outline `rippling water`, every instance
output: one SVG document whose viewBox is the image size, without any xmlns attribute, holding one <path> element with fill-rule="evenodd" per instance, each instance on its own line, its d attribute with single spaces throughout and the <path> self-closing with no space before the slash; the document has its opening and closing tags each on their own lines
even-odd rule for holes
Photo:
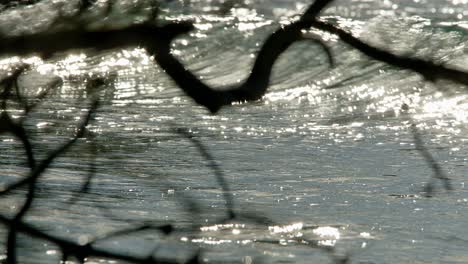
<svg viewBox="0 0 468 264">
<path fill-rule="evenodd" d="M 468 193 L 464 186 L 468 163 L 468 89 L 448 82 L 427 83 L 418 75 L 371 60 L 324 32 L 312 31 L 324 38 L 332 49 L 337 64 L 329 69 L 326 56 L 318 46 L 307 42 L 295 44 L 276 62 L 270 90 L 260 102 L 225 107 L 218 115 L 212 115 L 188 99 L 156 65 L 143 49 L 135 48 L 98 53 L 83 51 L 59 55 L 45 61 L 35 57 L 1 59 L 0 65 L 5 71 L 12 65 L 24 61 L 33 64 L 35 70 L 20 79 L 26 93 L 33 96 L 41 91 L 38 87 L 60 76 L 64 81 L 63 87 L 45 100 L 26 122 L 37 154 L 41 157 L 67 139 L 74 132 L 74 125 L 87 107 L 84 81 L 87 75 L 104 75 L 113 81 L 102 94 L 103 102 L 91 126 L 98 148 L 97 173 L 89 193 L 72 206 L 65 204 L 72 192 L 79 189 L 92 160 L 90 140 L 81 140 L 70 152 L 56 160 L 40 182 L 34 208 L 25 218 L 43 231 L 83 242 L 138 221 L 170 222 L 187 229 L 193 223 L 203 224 L 199 233 L 179 232 L 167 239 L 156 233 L 148 232 L 98 244 L 103 247 L 116 248 L 121 252 L 143 255 L 157 248 L 155 255 L 189 257 L 198 245 L 205 250 L 204 259 L 209 262 L 236 263 L 324 263 L 332 261 L 328 253 L 310 247 L 297 239 L 311 240 L 332 248 L 341 256 L 349 255 L 353 263 L 468 263 L 466 220 L 468 216 Z M 262 0 L 235 5 L 227 14 L 222 14 L 222 4 L 193 1 L 168 3 L 162 15 L 165 20 L 196 20 L 196 31 L 175 41 L 173 52 L 206 82 L 217 86 L 241 82 L 247 75 L 257 52 L 266 36 L 307 7 L 307 1 Z M 468 2 L 464 0 L 441 1 L 433 0 L 344 1 L 338 1 L 325 12 L 323 19 L 337 24 L 364 40 L 397 53 L 425 58 L 468 70 Z M 260 224 L 245 220 L 220 225 L 215 221 L 226 214 L 222 192 L 209 166 L 190 141 L 174 134 L 173 126 L 185 128 L 208 148 L 225 174 L 235 199 L 235 211 L 267 217 L 276 224 Z M 14 28 L 13 33 L 40 29 L 53 14 L 49 1 L 38 6 L 5 12 L 1 17 L 2 28 Z M 438 184 L 434 198 L 425 198 L 421 191 L 432 176 L 431 169 L 415 147 L 410 124 L 415 124 L 427 148 L 452 180 L 454 191 L 446 192 Z M 16 181 L 25 171 L 21 144 L 2 134 L 0 178 L 3 184 Z M 20 255 L 24 263 L 48 263 L 61 257 L 54 244 L 22 237 Z M 0 212 L 11 215 L 21 203 L 23 191 L 0 200 Z M 33 13 L 36 7 L 46 11 L 35 20 L 26 18 L 27 25 L 16 22 Z M 188 201 L 194 201 L 201 209 L 195 216 L 187 211 Z M 5 243 L 5 229 L 0 229 L 0 243 Z"/>
</svg>

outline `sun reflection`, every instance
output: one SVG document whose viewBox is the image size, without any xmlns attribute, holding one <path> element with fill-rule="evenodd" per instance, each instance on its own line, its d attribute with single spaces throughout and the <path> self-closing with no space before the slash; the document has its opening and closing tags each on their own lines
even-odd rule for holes
<svg viewBox="0 0 468 264">
<path fill-rule="evenodd" d="M 58 251 L 56 250 L 47 250 L 46 253 L 48 255 L 54 255 L 58 254 Z"/>
<path fill-rule="evenodd" d="M 295 88 L 282 91 L 273 91 L 268 93 L 263 97 L 270 102 L 283 101 L 290 101 L 302 97 L 307 97 L 307 100 L 311 103 L 320 103 L 322 98 L 318 96 L 321 93 L 317 86 L 311 85 L 305 85 L 307 86 L 302 86 Z"/>
<path fill-rule="evenodd" d="M 280 226 L 270 226 L 268 227 L 269 231 L 273 234 L 285 233 L 289 233 L 297 231 L 302 230 L 303 226 L 303 223 L 299 222 L 300 223 L 294 223 L 290 225 Z"/>
<path fill-rule="evenodd" d="M 372 238 L 371 234 L 367 232 L 361 232 L 360 235 L 361 237 L 366 238 Z"/>
<path fill-rule="evenodd" d="M 55 74 L 62 77 L 73 76 L 78 76 L 86 74 L 90 74 L 89 69 L 96 59 L 91 57 L 84 53 L 78 53 L 76 54 L 70 54 L 63 58 L 55 62 L 48 63 L 35 56 L 27 58 L 12 57 L 7 59 L 0 60 L 0 68 L 10 68 L 11 65 L 25 63 L 34 66 L 36 71 L 42 74 Z M 95 73 L 102 73 L 106 74 L 113 70 L 125 69 L 130 72 L 141 72 L 146 66 L 151 64 L 151 58 L 144 49 L 138 48 L 132 48 L 110 53 L 110 55 L 102 57 L 97 64 L 93 71 Z"/>
<path fill-rule="evenodd" d="M 325 246 L 330 246 L 332 247 L 336 245 L 337 240 L 341 239 L 340 238 L 340 233 L 338 229 L 338 228 L 327 226 L 323 227 L 319 227 L 313 230 L 313 233 L 317 235 L 324 240 L 319 240 L 319 244 Z"/>
<path fill-rule="evenodd" d="M 8 58 L 0 59 L 0 70 L 9 71 L 13 67 L 16 65 L 27 64 L 27 65 L 31 65 L 36 67 L 40 65 L 44 64 L 43 60 L 37 56 L 25 57 L 22 58 L 17 56 L 13 56 Z"/>
<path fill-rule="evenodd" d="M 216 235 L 211 236 L 205 236 L 198 238 L 189 239 L 188 237 L 182 237 L 179 239 L 183 242 L 188 242 L 205 244 L 210 245 L 233 244 L 239 244 L 244 245 L 249 244 L 255 241 L 251 239 L 223 239 Z M 206 226 L 200 228 L 202 232 L 215 232 L 225 230 L 231 230 L 231 234 L 235 235 L 239 235 L 242 231 L 240 229 L 246 226 L 242 224 L 218 224 L 220 225 Z"/>
<path fill-rule="evenodd" d="M 201 243 L 209 245 L 217 245 L 229 243 L 229 244 L 233 242 L 233 241 L 228 239 L 228 240 L 214 238 L 212 237 L 205 237 L 197 239 L 192 239 L 192 242 L 195 243 Z"/>
<path fill-rule="evenodd" d="M 466 102 L 466 96 L 457 96 L 452 98 L 437 98 L 437 100 L 426 101 L 423 107 L 423 113 L 415 116 L 416 119 L 422 119 L 430 117 L 441 117 L 445 115 L 451 115 L 459 122 L 464 123 L 468 122 L 468 102 Z M 438 97 L 436 93 L 436 97 Z"/>
<path fill-rule="evenodd" d="M 216 225 L 199 227 L 202 232 L 217 231 L 223 230 L 232 229 L 232 233 L 240 233 L 239 229 L 245 228 L 245 225 L 243 224 L 218 224 Z M 236 230 L 238 231 L 233 231 Z"/>
</svg>

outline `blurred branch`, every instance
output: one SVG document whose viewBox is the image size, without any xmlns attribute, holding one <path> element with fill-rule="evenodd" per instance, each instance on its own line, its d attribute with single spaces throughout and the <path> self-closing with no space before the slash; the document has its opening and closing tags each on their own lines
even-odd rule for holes
<svg viewBox="0 0 468 264">
<path fill-rule="evenodd" d="M 150 54 L 155 56 L 156 61 L 184 92 L 199 104 L 204 106 L 214 113 L 218 111 L 222 106 L 237 102 L 258 100 L 264 95 L 268 87 L 272 68 L 277 58 L 295 42 L 307 39 L 314 41 L 323 47 L 329 57 L 330 53 L 324 42 L 316 38 L 312 38 L 303 35 L 302 31 L 314 27 L 338 35 L 342 40 L 370 57 L 398 67 L 411 70 L 421 74 L 428 80 L 447 79 L 461 84 L 468 85 L 468 73 L 460 70 L 450 68 L 425 60 L 396 55 L 390 52 L 371 46 L 354 37 L 349 33 L 333 25 L 317 20 L 316 16 L 333 0 L 316 0 L 298 20 L 278 29 L 268 37 L 258 53 L 250 74 L 246 80 L 239 85 L 224 87 L 211 87 L 204 83 L 190 71 L 186 69 L 178 59 L 171 54 L 170 45 L 173 39 L 180 35 L 191 31 L 194 27 L 191 22 L 172 22 L 164 26 L 158 26 L 148 23 L 133 25 L 120 29 L 104 29 L 91 31 L 83 27 L 78 27 L 71 30 L 49 33 L 40 33 L 22 36 L 0 36 L 0 54 L 21 55 L 36 53 L 44 57 L 49 57 L 52 53 L 76 49 L 87 49 L 102 50 L 140 45 L 146 48 Z"/>
<path fill-rule="evenodd" d="M 66 31 L 50 33 L 40 33 L 22 36 L 0 36 L 0 54 L 23 55 L 36 53 L 46 58 L 55 53 L 75 49 L 90 49 L 101 50 L 140 45 L 146 47 L 149 52 L 154 55 L 157 62 L 174 80 L 180 87 L 184 91 L 197 102 L 214 112 L 224 105 L 228 105 L 234 102 L 259 100 L 267 90 L 273 65 L 277 58 L 291 45 L 297 41 L 307 39 L 302 36 L 301 30 L 307 26 L 305 19 L 279 29 L 267 39 L 258 55 L 250 75 L 242 85 L 221 90 L 213 89 L 202 82 L 183 66 L 170 52 L 170 43 L 177 36 L 193 29 L 192 22 L 172 23 L 165 26 L 155 26 L 149 23 L 134 25 L 121 29 L 114 29 L 90 31 L 82 27 Z M 307 16 L 315 15 L 331 1 L 318 0 L 306 11 Z M 323 41 L 308 38 L 323 46 Z"/>
<path fill-rule="evenodd" d="M 28 185 L 28 192 L 26 196 L 26 199 L 23 205 L 18 211 L 12 221 L 14 224 L 10 226 L 7 244 L 7 263 L 12 264 L 16 263 L 16 237 L 18 224 L 26 213 L 31 207 L 35 196 L 36 184 L 37 181 L 40 176 L 50 165 L 54 159 L 67 150 L 79 138 L 83 136 L 86 127 L 92 115 L 98 107 L 98 100 L 95 100 L 92 104 L 86 116 L 82 120 L 77 128 L 77 133 L 73 138 L 50 154 L 39 165 L 32 167 L 31 173 L 28 177 L 9 186 L 4 190 L 0 192 L 0 195 L 3 195 L 26 184 Z"/>
<path fill-rule="evenodd" d="M 230 87 L 210 87 L 204 83 L 182 65 L 170 52 L 170 43 L 171 39 L 164 39 L 170 42 L 166 43 L 160 42 L 158 48 L 149 52 L 155 54 L 155 58 L 158 63 L 173 79 L 182 90 L 199 104 L 205 106 L 213 113 L 218 111 L 222 106 L 231 104 L 232 102 L 253 101 L 260 99 L 265 93 L 268 87 L 272 67 L 277 58 L 294 42 L 306 39 L 308 35 L 304 36 L 301 31 L 314 27 L 338 35 L 342 40 L 370 57 L 398 67 L 411 70 L 421 74 L 428 80 L 447 79 L 468 86 L 468 73 L 460 70 L 448 68 L 442 65 L 420 59 L 396 55 L 390 52 L 372 46 L 363 42 L 340 28 L 324 22 L 319 21 L 315 18 L 332 0 L 317 0 L 309 7 L 299 20 L 283 27 L 278 29 L 267 38 L 257 56 L 250 74 L 242 84 Z M 315 39 L 325 50 L 329 58 L 331 57 L 329 49 L 321 40 Z M 173 37 L 178 36 L 174 33 Z"/>
<path fill-rule="evenodd" d="M 195 145 L 198 151 L 205 160 L 209 162 L 209 166 L 212 170 L 215 176 L 218 183 L 222 190 L 224 199 L 226 203 L 227 218 L 221 220 L 221 223 L 225 223 L 234 220 L 248 220 L 246 221 L 262 224 L 276 224 L 272 220 L 258 212 L 253 213 L 246 210 L 235 212 L 235 208 L 234 199 L 228 183 L 225 178 L 224 172 L 221 168 L 217 163 L 214 157 L 210 152 L 208 148 L 204 145 L 202 141 L 196 138 L 184 128 L 179 127 L 175 127 L 175 124 L 171 124 L 173 127 L 173 131 L 189 140 L 191 143 Z M 186 205 L 195 206 L 192 201 L 187 200 L 184 202 L 191 202 Z M 194 212 L 199 213 L 198 207 L 193 207 L 198 210 Z M 194 210 L 190 207 L 188 207 L 189 210 Z"/>
<path fill-rule="evenodd" d="M 412 132 L 416 150 L 420 153 L 426 162 L 433 172 L 433 177 L 442 181 L 444 185 L 444 188 L 448 191 L 453 190 L 450 179 L 444 172 L 439 164 L 425 146 L 422 139 L 421 135 L 417 128 L 415 124 L 411 124 L 411 132 Z M 432 181 L 427 183 L 424 189 L 426 196 L 430 197 L 434 191 L 434 187 Z"/>
<path fill-rule="evenodd" d="M 201 141 L 193 137 L 193 135 L 189 133 L 186 129 L 180 128 L 174 128 L 173 131 L 183 136 L 196 146 L 197 149 L 203 158 L 209 162 L 209 167 L 212 169 L 217 181 L 221 188 L 223 192 L 224 199 L 226 202 L 226 209 L 228 213 L 228 218 L 231 219 L 235 218 L 233 197 L 228 184 L 226 180 L 223 172 L 216 162 L 214 158 L 206 147 L 202 143 Z"/>
<path fill-rule="evenodd" d="M 292 45 L 298 41 L 311 40 L 322 47 L 332 67 L 334 63 L 332 55 L 326 43 L 318 37 L 302 32 L 313 27 L 337 35 L 341 40 L 372 58 L 403 69 L 408 69 L 420 74 L 429 81 L 444 79 L 468 86 L 468 73 L 426 60 L 397 55 L 366 43 L 336 26 L 316 19 L 322 10 L 330 4 L 333 0 L 315 0 L 299 19 L 276 30 L 266 39 L 258 53 L 250 73 L 244 82 L 226 87 L 212 87 L 204 83 L 182 64 L 171 52 L 171 43 L 177 37 L 194 29 L 193 22 L 170 22 L 165 25 L 153 25 L 151 21 L 157 17 L 159 9 L 157 2 L 153 2 L 149 18 L 145 23 L 121 28 L 104 28 L 96 30 L 89 29 L 84 24 L 63 31 L 45 32 L 20 36 L 0 35 L 0 55 L 17 55 L 22 56 L 34 54 L 47 58 L 55 53 L 79 49 L 91 49 L 99 51 L 132 46 L 142 46 L 153 56 L 155 60 L 184 92 L 195 101 L 214 113 L 224 106 L 234 102 L 253 101 L 261 99 L 268 89 L 273 66 L 277 59 Z M 0 222 L 9 227 L 7 245 L 7 263 L 16 264 L 17 234 L 22 233 L 54 243 L 62 250 L 64 262 L 71 256 L 75 257 L 82 263 L 86 257 L 100 257 L 120 260 L 135 263 L 179 263 L 179 260 L 159 260 L 150 255 L 141 259 L 116 252 L 110 252 L 94 247 L 95 242 L 146 230 L 156 230 L 166 234 L 172 233 L 175 229 L 173 225 L 154 225 L 147 223 L 109 233 L 83 245 L 48 234 L 24 222 L 23 218 L 30 210 L 36 195 L 37 183 L 40 177 L 52 164 L 56 158 L 67 151 L 80 138 L 85 136 L 86 128 L 99 106 L 99 100 L 93 95 L 88 111 L 80 120 L 76 128 L 76 133 L 66 142 L 50 153 L 40 162 L 36 161 L 28 135 L 23 125 L 24 118 L 13 120 L 7 110 L 7 100 L 15 100 L 23 107 L 25 118 L 48 93 L 62 82 L 55 82 L 35 98 L 39 101 L 30 105 L 21 93 L 18 78 L 27 68 L 21 68 L 0 82 L 1 94 L 0 134 L 11 133 L 21 141 L 26 152 L 30 173 L 24 178 L 0 190 L 0 197 L 20 188 L 28 186 L 25 202 L 11 219 L 0 214 Z M 182 128 L 173 130 L 188 139 L 197 149 L 200 154 L 209 164 L 223 193 L 228 217 L 225 221 L 241 218 L 266 224 L 268 218 L 234 211 L 234 199 L 223 172 L 205 145 Z M 424 145 L 416 126 L 411 126 L 416 147 L 434 172 L 434 178 L 442 180 L 447 190 L 452 190 L 450 180 Z M 96 171 L 95 160 L 90 163 L 89 171 L 80 189 L 68 202 L 73 203 L 78 199 L 78 195 L 87 193 Z M 77 16 L 93 7 L 94 1 L 81 0 Z M 199 212 L 198 204 L 187 199 L 186 204 L 188 211 L 194 214 Z M 103 80 L 96 80 L 86 89 L 91 93 L 96 87 L 103 84 Z M 199 263 L 199 253 L 185 263 Z M 347 263 L 350 257 L 346 256 L 342 258 L 337 257 L 336 262 Z M 90 150 L 94 159 L 98 152 L 93 143 Z M 311 241 L 301 240 L 313 247 L 323 248 Z M 425 189 L 428 194 L 432 193 L 433 187 L 430 182 Z M 109 13 L 113 2 L 109 0 L 108 7 Z"/>
<path fill-rule="evenodd" d="M 70 140 L 48 155 L 39 165 L 35 166 L 30 175 L 24 179 L 12 184 L 0 192 L 0 196 L 4 195 L 15 189 L 16 189 L 36 180 L 49 166 L 53 161 L 57 157 L 68 150 L 77 140 L 83 136 L 86 127 L 92 115 L 96 110 L 100 102 L 97 99 L 92 102 L 87 114 L 83 117 L 80 123 L 77 127 L 77 131 L 75 135 Z"/>
<path fill-rule="evenodd" d="M 163 260 L 159 260 L 150 255 L 146 257 L 140 258 L 123 254 L 118 252 L 112 252 L 94 247 L 89 244 L 84 244 L 84 245 L 66 240 L 46 233 L 28 224 L 21 222 L 17 222 L 0 215 L 0 222 L 11 228 L 15 224 L 16 229 L 21 232 L 33 237 L 46 240 L 55 244 L 60 248 L 65 255 L 74 256 L 83 263 L 85 258 L 94 257 L 99 257 L 111 259 L 115 259 L 139 264 L 171 264 L 180 263 L 179 261 Z M 197 262 L 189 262 L 192 263 L 199 263 Z"/>
<path fill-rule="evenodd" d="M 312 38 L 304 38 L 302 31 L 307 25 L 311 24 L 308 20 L 310 16 L 318 14 L 331 0 L 318 0 L 309 8 L 304 16 L 298 21 L 280 28 L 268 37 L 258 53 L 250 74 L 243 83 L 229 87 L 224 87 L 214 88 L 207 85 L 200 80 L 191 72 L 184 67 L 180 61 L 171 54 L 170 47 L 171 39 L 163 39 L 168 42 L 160 41 L 156 49 L 150 49 L 149 52 L 154 55 L 157 62 L 185 93 L 197 102 L 197 103 L 206 107 L 213 113 L 217 112 L 222 106 L 229 105 L 234 102 L 253 101 L 260 99 L 265 93 L 269 85 L 270 77 L 273 66 L 278 57 L 294 43 L 298 41 L 307 39 L 312 40 L 323 46 L 323 42 Z M 176 37 L 178 33 L 171 36 Z M 324 46 L 327 51 L 329 50 Z"/>
<path fill-rule="evenodd" d="M 441 64 L 437 64 L 433 62 L 421 59 L 397 55 L 366 43 L 353 36 L 349 33 L 331 24 L 321 21 L 313 20 L 312 27 L 337 35 L 341 40 L 360 51 L 366 55 L 372 58 L 403 69 L 411 70 L 422 75 L 427 80 L 433 82 L 440 79 L 449 80 L 459 84 L 465 85 L 468 91 L 468 72 L 461 70 L 447 67 Z"/>
<path fill-rule="evenodd" d="M 37 54 L 45 58 L 55 53 L 72 50 L 82 49 L 105 50 L 130 46 L 138 46 L 140 45 L 145 47 L 157 45 L 158 42 L 173 38 L 173 35 L 184 33 L 193 28 L 191 23 L 183 22 L 185 23 L 174 23 L 164 26 L 157 26 L 147 23 L 146 24 L 134 25 L 121 29 L 104 29 L 91 31 L 82 27 L 58 32 L 49 32 L 18 36 L 0 36 L 0 54 L 26 56 L 24 55 Z"/>
<path fill-rule="evenodd" d="M 23 101 L 22 97 L 19 92 L 18 83 L 18 79 L 21 74 L 27 69 L 27 66 L 22 66 L 14 71 L 11 75 L 4 79 L 0 83 L 0 87 L 3 87 L 3 90 L 0 95 L 1 102 L 0 125 L 0 134 L 5 133 L 11 133 L 21 141 L 26 152 L 29 167 L 32 169 L 34 168 L 36 163 L 30 141 L 26 131 L 23 126 L 24 119 L 21 119 L 17 122 L 12 119 L 8 111 L 7 106 L 7 102 L 9 98 L 10 99 L 14 86 L 17 93 L 17 99 L 21 102 L 25 109 L 25 116 L 27 115 L 28 107 L 27 103 Z"/>
<path fill-rule="evenodd" d="M 97 100 L 92 105 L 87 115 L 82 122 L 77 128 L 78 132 L 74 138 L 51 154 L 37 166 L 36 163 L 29 138 L 23 126 L 24 117 L 18 122 L 14 122 L 11 118 L 7 110 L 7 100 L 11 98 L 11 93 L 14 89 L 17 96 L 12 98 L 18 100 L 23 107 L 26 116 L 32 108 L 28 104 L 21 94 L 18 82 L 19 77 L 28 66 L 21 67 L 13 72 L 10 76 L 4 79 L 0 84 L 3 88 L 1 95 L 2 103 L 1 101 L 2 112 L 0 118 L 0 133 L 10 132 L 22 141 L 25 150 L 28 158 L 28 161 L 31 172 L 29 176 L 15 183 L 0 191 L 0 196 L 4 195 L 15 189 L 27 184 L 28 190 L 24 202 L 11 221 L 14 223 L 8 230 L 7 246 L 7 257 L 6 262 L 10 264 L 16 263 L 16 239 L 18 230 L 17 225 L 31 207 L 35 196 L 36 184 L 38 178 L 58 155 L 64 151 L 75 142 L 77 138 L 82 137 L 84 130 L 88 123 L 91 115 L 97 109 Z M 46 94 L 39 94 L 39 100 L 43 99 Z M 44 92 L 47 93 L 49 89 Z"/>
<path fill-rule="evenodd" d="M 87 133 L 87 136 L 90 140 L 89 145 L 90 143 L 90 152 L 92 156 L 92 161 L 89 162 L 89 167 L 84 181 L 80 189 L 76 191 L 68 201 L 67 204 L 71 205 L 77 202 L 79 199 L 81 195 L 88 193 L 90 187 L 93 179 L 96 174 L 97 169 L 96 166 L 96 158 L 98 154 L 97 148 L 92 133 Z"/>
</svg>

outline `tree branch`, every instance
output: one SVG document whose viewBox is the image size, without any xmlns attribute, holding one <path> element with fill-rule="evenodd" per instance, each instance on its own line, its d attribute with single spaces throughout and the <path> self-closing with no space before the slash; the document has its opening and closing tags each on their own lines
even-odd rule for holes
<svg viewBox="0 0 468 264">
<path fill-rule="evenodd" d="M 90 257 L 99 257 L 120 260 L 138 264 L 171 264 L 180 263 L 179 261 L 161 260 L 156 259 L 152 256 L 141 258 L 131 256 L 116 252 L 112 252 L 94 247 L 89 244 L 85 244 L 83 245 L 60 238 L 46 233 L 28 224 L 21 222 L 17 222 L 0 215 L 0 222 L 10 227 L 11 228 L 14 224 L 17 230 L 33 237 L 46 240 L 55 244 L 61 248 L 63 252 L 67 252 L 70 256 L 75 256 L 79 259 L 82 259 Z"/>
<path fill-rule="evenodd" d="M 397 55 L 379 48 L 375 47 L 360 40 L 349 33 L 331 24 L 321 21 L 316 20 L 312 22 L 312 27 L 337 35 L 341 40 L 360 51 L 366 55 L 372 58 L 403 69 L 411 70 L 420 74 L 426 79 L 433 82 L 439 79 L 449 80 L 459 84 L 465 85 L 468 91 L 468 72 L 457 69 L 449 68 L 441 64 L 437 64 L 433 62 L 421 59 Z"/>
</svg>

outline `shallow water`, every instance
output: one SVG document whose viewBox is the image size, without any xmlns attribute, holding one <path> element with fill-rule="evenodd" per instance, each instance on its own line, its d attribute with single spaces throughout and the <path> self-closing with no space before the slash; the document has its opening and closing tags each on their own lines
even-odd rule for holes
<svg viewBox="0 0 468 264">
<path fill-rule="evenodd" d="M 97 236 L 144 221 L 174 224 L 182 230 L 166 238 L 156 232 L 147 232 L 102 242 L 96 245 L 135 255 L 177 256 L 182 259 L 189 257 L 201 246 L 206 262 L 237 263 L 324 263 L 333 261 L 331 254 L 297 241 L 314 241 L 323 246 L 336 249 L 333 255 L 350 256 L 352 263 L 464 263 L 468 262 L 466 221 L 468 214 L 468 193 L 464 186 L 468 163 L 468 97 L 466 88 L 446 82 L 426 83 L 417 75 L 370 60 L 329 35 L 313 31 L 326 39 L 336 59 L 336 67 L 328 68 L 326 55 L 314 44 L 300 42 L 288 50 L 275 65 L 271 88 L 262 101 L 225 107 L 214 116 L 185 97 L 142 49 L 132 48 L 97 54 L 89 51 L 54 57 L 46 62 L 36 58 L 6 58 L 0 62 L 5 69 L 18 61 L 25 60 L 35 65 L 35 70 L 21 79 L 25 93 L 38 94 L 37 84 L 50 81 L 56 75 L 64 78 L 64 86 L 46 99 L 27 120 L 27 126 L 33 139 L 35 152 L 40 158 L 63 142 L 73 133 L 77 119 L 87 107 L 83 81 L 87 74 L 105 75 L 114 80 L 101 95 L 103 101 L 90 128 L 95 135 L 97 172 L 89 192 L 71 206 L 66 203 L 74 191 L 79 190 L 92 161 L 90 140 L 80 140 L 70 152 L 57 159 L 41 180 L 33 209 L 25 219 L 42 230 L 76 241 L 85 242 Z M 335 22 L 361 38 L 395 52 L 441 61 L 468 70 L 468 10 L 466 1 L 338 1 L 328 10 L 324 19 Z M 233 9 L 231 15 L 221 16 L 215 6 L 200 1 L 184 6 L 178 2 L 171 3 L 163 15 L 168 20 L 195 19 L 197 30 L 174 43 L 174 52 L 206 82 L 215 85 L 233 84 L 245 78 L 262 41 L 279 26 L 306 7 L 305 1 L 264 0 Z M 234 197 L 235 211 L 243 217 L 231 224 L 219 225 L 217 221 L 226 215 L 226 202 L 208 161 L 202 157 L 193 143 L 174 132 L 174 127 L 187 131 L 207 148 L 223 172 Z M 1 135 L 1 183 L 13 182 L 26 172 L 21 145 L 6 135 Z M 432 170 L 417 150 L 411 129 L 414 123 L 426 147 L 451 179 L 454 190 L 446 193 L 438 180 L 433 198 L 424 197 L 423 188 L 432 178 Z M 22 237 L 19 254 L 23 263 L 49 263 L 61 257 L 55 245 Z M 1 213 L 11 215 L 21 203 L 24 192 L 18 192 L 0 200 Z M 251 215 L 267 217 L 272 223 L 250 221 L 244 218 Z M 190 202 L 195 203 L 200 210 L 197 214 L 188 212 Z M 198 232 L 188 231 L 193 223 L 205 226 Z M 3 245 L 6 231 L 2 226 L 0 241 Z M 2 19 L 12 19 L 19 14 L 13 12 Z M 408 111 L 401 110 L 404 103 L 410 107 Z M 103 260 L 89 259 L 90 264 Z"/>
</svg>

